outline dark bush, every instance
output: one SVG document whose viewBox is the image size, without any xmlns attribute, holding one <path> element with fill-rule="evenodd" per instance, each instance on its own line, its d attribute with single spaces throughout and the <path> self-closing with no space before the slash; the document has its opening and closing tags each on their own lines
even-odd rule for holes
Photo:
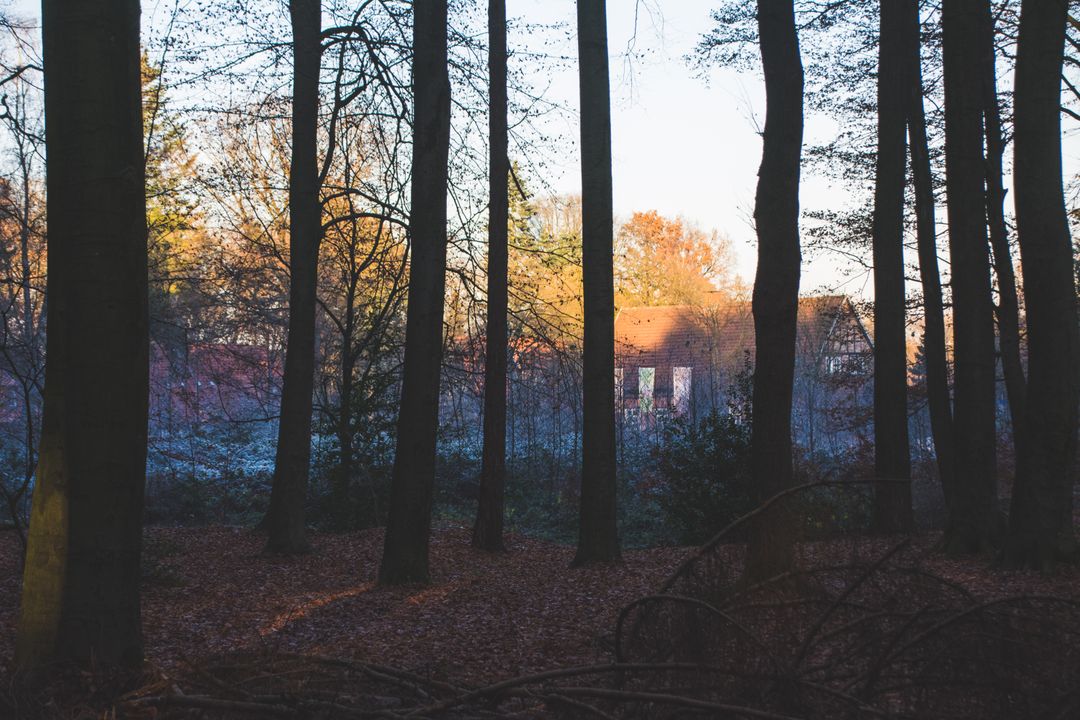
<svg viewBox="0 0 1080 720">
<path fill-rule="evenodd" d="M 853 482 L 850 486 L 830 485 L 809 489 L 797 494 L 792 500 L 796 515 L 800 518 L 803 537 L 807 539 L 822 539 L 870 531 L 872 523 L 873 490 L 870 484 Z M 822 481 L 850 481 L 873 477 L 873 447 L 866 442 L 855 445 L 840 454 L 808 453 L 796 448 L 794 455 L 795 484 L 801 485 Z"/>
<path fill-rule="evenodd" d="M 321 530 L 335 532 L 350 531 L 381 526 L 385 524 L 388 510 L 392 469 L 392 456 L 366 454 L 356 461 L 346 484 L 347 494 L 344 500 L 334 492 L 333 486 L 342 473 L 336 447 L 330 452 L 323 453 L 313 469 L 313 487 L 308 501 L 311 506 L 310 522 Z"/>
<path fill-rule="evenodd" d="M 144 521 L 148 525 L 255 524 L 264 514 L 270 490 L 270 474 L 263 472 L 248 473 L 234 469 L 227 469 L 215 477 L 196 476 L 190 473 L 148 477 Z"/>
<path fill-rule="evenodd" d="M 653 452 L 658 477 L 650 492 L 660 506 L 677 541 L 684 544 L 698 544 L 706 540 L 730 522 L 753 508 L 749 464 L 750 428 L 728 413 L 722 414 L 714 410 L 696 425 L 681 419 L 673 420 L 664 430 L 662 443 Z"/>
</svg>

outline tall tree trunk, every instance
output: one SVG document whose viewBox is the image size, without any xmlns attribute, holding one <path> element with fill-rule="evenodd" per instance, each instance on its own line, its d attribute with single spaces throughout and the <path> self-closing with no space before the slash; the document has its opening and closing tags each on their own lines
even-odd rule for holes
<svg viewBox="0 0 1080 720">
<path fill-rule="evenodd" d="M 506 0 L 489 0 L 489 132 L 490 136 L 489 177 L 489 204 L 486 350 L 485 371 L 482 462 L 478 510 L 471 543 L 476 547 L 490 551 L 503 551 L 503 536 L 507 402 L 507 302 L 509 188 L 507 70 Z"/>
<path fill-rule="evenodd" d="M 954 409 L 955 497 L 951 506 L 945 540 L 946 550 L 955 553 L 987 551 L 997 544 L 1000 529 L 996 487 L 995 374 L 994 328 L 985 204 L 981 76 L 980 29 L 987 0 L 944 0 L 942 8 L 946 129 L 947 200 L 954 309 L 955 405 Z"/>
<path fill-rule="evenodd" d="M 1077 425 L 1078 377 L 1078 335 L 1072 247 L 1063 192 L 1060 111 L 1061 78 L 1067 15 L 1067 0 L 1023 0 L 1016 63 L 1014 161 L 1016 215 L 1026 298 L 1029 358 L 1028 395 L 1025 416 L 1025 452 L 1020 455 L 1012 502 L 1009 533 L 1003 559 L 1008 565 L 1046 568 L 1052 564 L 1059 549 L 1072 550 L 1071 512 Z"/>
<path fill-rule="evenodd" d="M 982 52 L 982 86 L 984 109 L 986 160 L 986 195 L 989 235 L 993 256 L 993 264 L 998 286 L 998 303 L 994 308 L 998 330 L 998 341 L 1013 433 L 1015 457 L 1022 455 L 1024 443 L 1024 408 L 1026 404 L 1026 384 L 1021 360 L 1018 291 L 1009 242 L 1004 206 L 1006 193 L 1003 183 L 1003 160 L 1005 148 L 996 80 L 996 51 L 994 45 L 994 23 L 989 3 L 984 3 L 984 15 L 981 26 Z"/>
<path fill-rule="evenodd" d="M 31 295 L 33 281 L 30 254 L 32 197 L 30 160 L 25 138 L 18 138 L 17 143 L 22 189 L 19 216 L 19 238 L 21 271 L 20 286 L 23 308 L 23 324 L 22 333 L 26 363 L 21 381 L 22 409 L 24 416 L 24 459 L 22 480 L 11 504 L 11 518 L 25 550 L 26 532 L 20 512 L 16 512 L 16 507 L 32 484 L 37 462 L 36 447 L 38 429 L 35 420 L 35 383 L 34 374 L 39 366 L 37 334 Z"/>
<path fill-rule="evenodd" d="M 48 216 L 48 347 L 41 454 L 33 503 L 16 652 L 18 666 L 29 671 L 57 658 L 85 664 L 138 666 L 142 659 L 139 588 L 143 500 L 147 446 L 148 364 L 147 236 L 140 80 L 138 0 L 90 0 L 77 4 L 47 0 L 43 4 Z"/>
<path fill-rule="evenodd" d="M 582 172 L 583 289 L 584 312 L 582 473 L 579 539 L 574 565 L 612 561 L 620 557 L 616 515 L 616 443 L 614 383 L 614 291 L 613 268 L 613 215 L 609 73 L 605 0 L 577 0 L 577 19 L 579 60 Z"/>
<path fill-rule="evenodd" d="M 903 230 L 905 171 L 906 71 L 901 4 L 917 5 L 917 0 L 881 3 L 878 84 L 878 145 L 873 224 L 874 292 L 874 417 L 875 463 L 874 527 L 878 532 L 894 533 L 908 531 L 912 524 L 911 501 L 911 475 L 907 407 L 907 377 Z"/>
<path fill-rule="evenodd" d="M 758 238 L 758 261 L 752 300 L 756 346 L 752 404 L 751 471 L 759 502 L 791 486 L 793 481 L 791 419 L 801 255 L 798 223 L 800 167 L 803 129 L 803 74 L 792 0 L 758 0 L 758 24 L 767 102 L 762 161 L 759 170 L 754 214 Z M 790 569 L 793 562 L 794 524 L 792 515 L 777 504 L 772 512 L 764 513 L 752 526 L 746 575 L 751 580 L 769 577 Z"/>
<path fill-rule="evenodd" d="M 352 398 L 354 389 L 356 357 L 352 346 L 353 310 L 350 304 L 346 311 L 347 316 L 342 342 L 341 353 L 339 408 L 336 427 L 339 450 L 339 457 L 332 490 L 334 503 L 333 511 L 335 525 L 342 530 L 353 529 L 356 508 L 351 491 L 353 472 L 354 433 L 351 421 Z M 350 291 L 346 300 L 347 304 L 355 302 L 354 293 Z"/>
<path fill-rule="evenodd" d="M 921 62 L 921 31 L 918 2 L 903 2 L 900 6 L 908 71 L 905 80 L 907 91 L 907 114 L 910 154 L 915 201 L 919 266 L 924 306 L 924 325 L 923 346 L 930 422 L 938 471 L 947 508 L 952 507 L 955 491 L 955 475 L 952 409 L 950 397 L 942 287 L 938 259 L 936 205 L 924 107 Z"/>
<path fill-rule="evenodd" d="M 304 513 L 310 461 L 312 406 L 314 376 L 317 261 L 322 234 L 319 190 L 317 137 L 321 51 L 321 0 L 290 0 L 289 6 L 294 42 L 292 149 L 289 180 L 290 232 L 290 281 L 288 333 L 275 464 L 269 509 L 264 523 L 269 534 L 266 551 L 289 554 L 305 552 L 309 547 L 305 534 Z"/>
<path fill-rule="evenodd" d="M 414 58 L 413 77 L 415 102 L 410 221 L 411 253 L 404 366 L 387 530 L 379 577 L 384 584 L 426 583 L 429 577 L 428 555 L 438 420 L 446 260 L 447 190 L 450 123 L 450 87 L 447 69 L 447 0 L 429 0 L 414 4 Z"/>
</svg>

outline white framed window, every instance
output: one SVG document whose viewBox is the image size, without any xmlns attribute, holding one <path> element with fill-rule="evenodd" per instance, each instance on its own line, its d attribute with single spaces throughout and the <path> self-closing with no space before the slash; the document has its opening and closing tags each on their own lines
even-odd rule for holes
<svg viewBox="0 0 1080 720">
<path fill-rule="evenodd" d="M 638 385 L 639 407 L 642 413 L 651 412 L 654 408 L 655 368 L 649 367 L 644 367 L 638 369 Z"/>
<path fill-rule="evenodd" d="M 692 388 L 692 367 L 674 367 L 673 372 L 673 409 L 677 415 L 685 415 L 689 413 Z"/>
</svg>

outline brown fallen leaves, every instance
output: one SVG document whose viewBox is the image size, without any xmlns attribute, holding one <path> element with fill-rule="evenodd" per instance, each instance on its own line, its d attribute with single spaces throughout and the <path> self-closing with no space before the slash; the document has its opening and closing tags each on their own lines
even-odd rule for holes
<svg viewBox="0 0 1080 720">
<path fill-rule="evenodd" d="M 314 553 L 296 558 L 263 555 L 264 538 L 253 531 L 224 527 L 198 528 L 147 528 L 144 559 L 143 620 L 147 661 L 169 671 L 203 658 L 238 651 L 323 654 L 376 662 L 455 681 L 485 682 L 567 665 L 606 661 L 608 653 L 603 637 L 611 633 L 618 608 L 655 587 L 686 552 L 682 548 L 626 552 L 622 565 L 569 569 L 574 549 L 517 537 L 509 538 L 507 554 L 492 555 L 471 549 L 467 530 L 449 527 L 435 532 L 431 548 L 432 583 L 429 587 L 381 588 L 374 585 L 382 543 L 382 530 L 313 537 Z M 0 666 L 9 665 L 18 601 L 17 540 L 0 534 Z"/>
<path fill-rule="evenodd" d="M 436 531 L 431 543 L 432 583 L 427 587 L 381 588 L 374 583 L 383 535 L 379 530 L 313 537 L 314 553 L 292 558 L 263 555 L 263 537 L 253 532 L 229 527 L 147 529 L 144 562 L 143 612 L 147 659 L 160 678 L 145 685 L 141 696 L 173 697 L 177 691 L 172 678 L 185 677 L 188 702 L 262 703 L 296 711 L 300 696 L 279 680 L 302 676 L 310 712 L 342 701 L 343 687 L 385 703 L 384 717 L 451 701 L 463 705 L 464 688 L 480 688 L 525 675 L 590 666 L 601 675 L 612 673 L 612 637 L 620 608 L 657 591 L 689 552 L 679 547 L 627 552 L 623 564 L 570 570 L 573 548 L 517 537 L 509 538 L 507 554 L 491 555 L 468 548 L 468 531 L 452 527 Z M 961 586 L 979 602 L 1023 594 L 1080 598 L 1080 569 L 1069 566 L 1054 576 L 996 570 L 984 559 L 948 560 L 933 552 L 936 536 L 921 536 L 906 548 L 921 569 Z M 18 602 L 18 542 L 11 533 L 0 535 L 0 674 L 9 665 Z M 854 538 L 803 545 L 799 555 L 812 567 L 873 565 L 897 540 Z M 538 697 L 536 689 L 517 685 L 513 691 L 542 704 L 594 701 L 615 690 L 601 684 L 558 687 L 559 696 Z M 739 546 L 719 546 L 710 574 L 732 572 L 741 563 Z M 852 579 L 822 575 L 825 589 L 835 583 L 836 608 L 850 604 L 844 588 Z M 815 637 L 833 636 L 835 629 L 812 621 L 819 609 L 809 612 L 801 627 Z M 815 643 L 797 654 L 815 664 L 824 656 Z M 259 696 L 254 694 L 272 668 L 274 680 Z M 860 579 L 860 592 L 880 584 L 875 575 L 872 584 Z M 840 617 L 829 602 L 830 624 Z M 225 677 L 229 689 L 213 695 Z M 645 683 L 638 691 L 646 694 L 653 689 Z M 616 670 L 625 679 L 628 665 Z"/>
</svg>

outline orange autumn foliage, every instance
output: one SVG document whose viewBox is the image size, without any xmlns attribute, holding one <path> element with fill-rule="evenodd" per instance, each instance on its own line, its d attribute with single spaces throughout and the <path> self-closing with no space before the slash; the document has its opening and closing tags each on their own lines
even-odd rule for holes
<svg viewBox="0 0 1080 720">
<path fill-rule="evenodd" d="M 619 229 L 616 240 L 617 307 L 689 304 L 702 304 L 710 293 L 731 288 L 734 276 L 731 271 L 733 256 L 729 241 L 715 230 L 707 232 L 679 218 L 671 219 L 662 216 L 654 210 L 637 212 Z"/>
</svg>

